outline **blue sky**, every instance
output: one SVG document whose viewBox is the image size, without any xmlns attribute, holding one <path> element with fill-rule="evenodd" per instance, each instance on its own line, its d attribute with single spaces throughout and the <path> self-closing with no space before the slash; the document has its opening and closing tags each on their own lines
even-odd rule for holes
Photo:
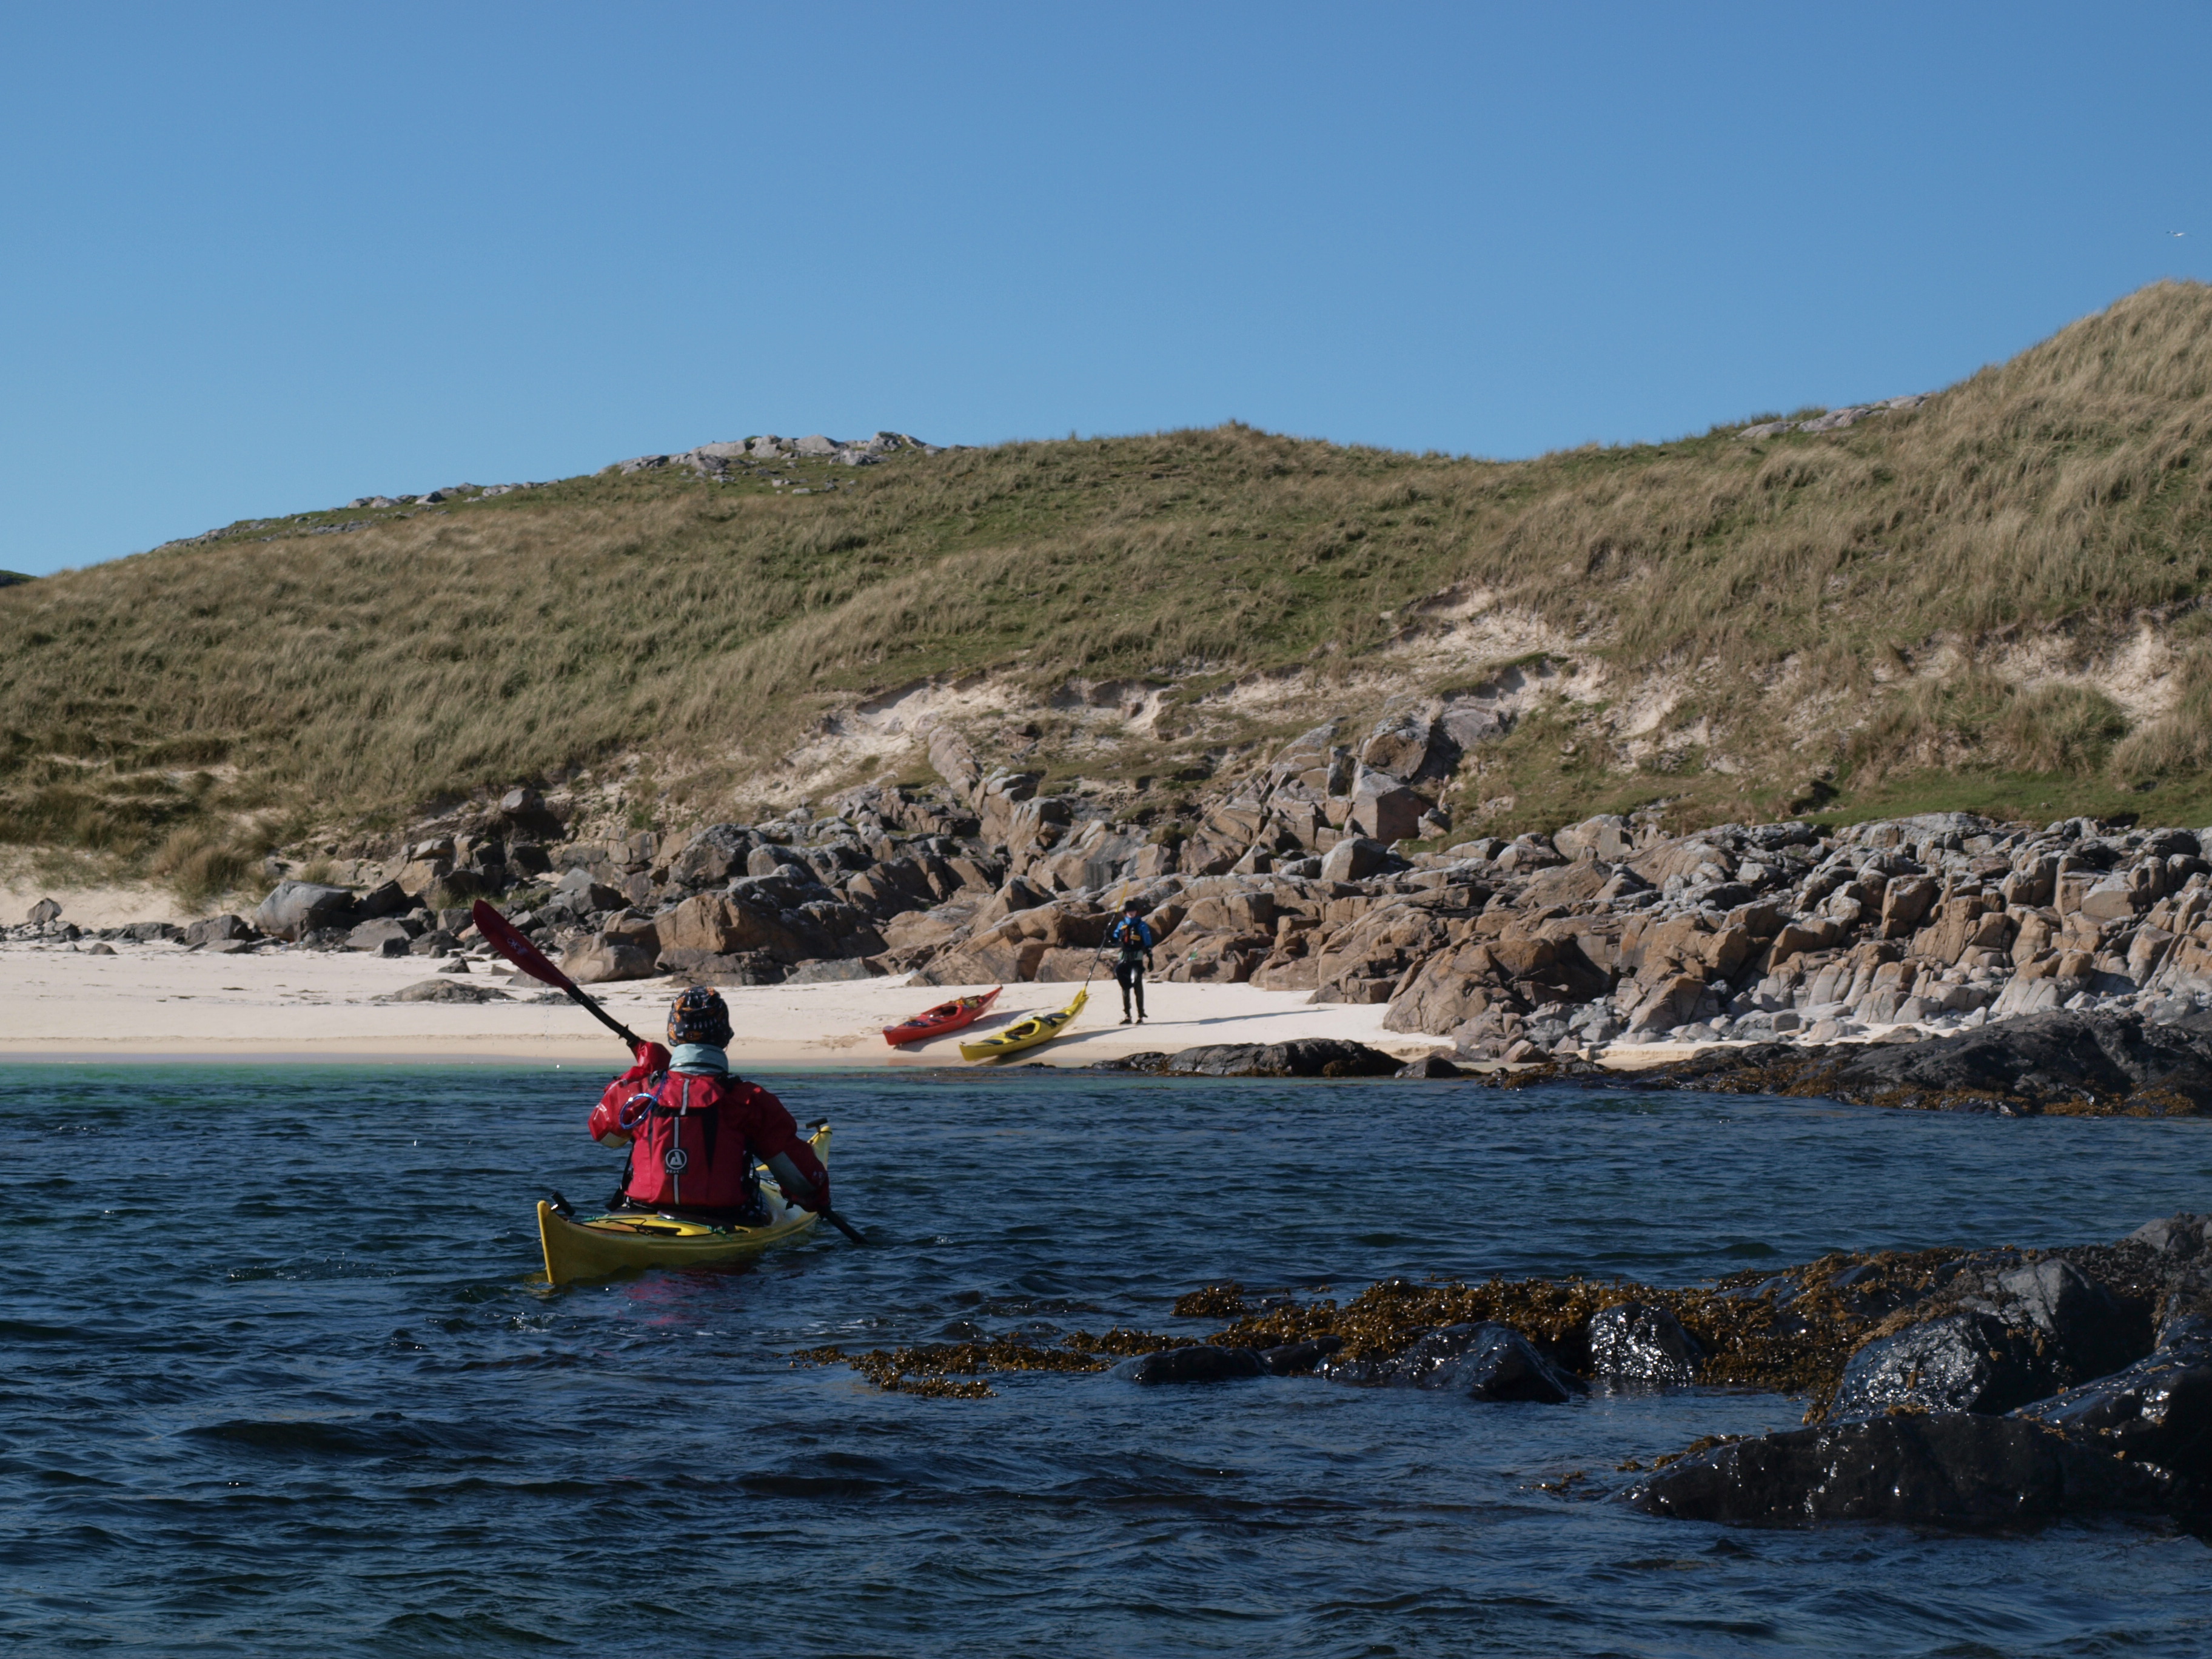
<svg viewBox="0 0 2212 1659">
<path fill-rule="evenodd" d="M 1758 411 L 1887 396 L 1944 385 L 2158 276 L 2211 275 L 2212 8 L 1996 6 L 819 6 L 488 4 L 50 6 L 0 5 L 0 567 L 40 573 L 124 554 L 238 518 L 338 504 L 356 495 L 572 475 L 631 454 L 759 432 L 909 430 L 941 443 L 1136 431 L 1237 419 L 1302 435 L 1497 456 L 1678 434 Z"/>
</svg>

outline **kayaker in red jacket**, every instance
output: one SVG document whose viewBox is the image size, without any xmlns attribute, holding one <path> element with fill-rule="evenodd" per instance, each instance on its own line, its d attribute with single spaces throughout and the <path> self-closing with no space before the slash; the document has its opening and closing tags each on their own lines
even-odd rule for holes
<svg viewBox="0 0 2212 1659">
<path fill-rule="evenodd" d="M 615 1206 L 663 1211 L 705 1220 L 743 1224 L 764 1219 L 752 1170 L 753 1159 L 766 1164 L 787 1200 L 811 1211 L 823 1211 L 830 1203 L 828 1173 L 776 1096 L 729 1073 L 726 1050 L 732 1031 L 726 1004 L 711 988 L 693 987 L 677 998 L 667 1024 L 671 1049 L 650 1042 L 641 1046 L 636 1064 L 608 1085 L 590 1118 L 590 1132 L 603 1146 L 630 1147 L 629 1160 Z"/>
</svg>

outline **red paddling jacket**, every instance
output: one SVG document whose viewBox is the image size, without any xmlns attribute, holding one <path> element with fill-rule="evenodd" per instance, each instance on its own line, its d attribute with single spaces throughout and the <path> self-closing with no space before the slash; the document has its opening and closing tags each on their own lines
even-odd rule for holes
<svg viewBox="0 0 2212 1659">
<path fill-rule="evenodd" d="M 653 1044 L 639 1064 L 609 1085 L 591 1116 L 590 1130 L 604 1145 L 631 1146 L 623 1196 L 629 1203 L 647 1208 L 734 1209 L 751 1203 L 750 1164 L 756 1158 L 767 1164 L 784 1158 L 813 1188 L 803 1194 L 777 1172 L 787 1197 L 812 1210 L 828 1202 L 828 1174 L 789 1112 L 773 1093 L 735 1076 L 659 1069 L 667 1065 L 667 1052 Z"/>
</svg>

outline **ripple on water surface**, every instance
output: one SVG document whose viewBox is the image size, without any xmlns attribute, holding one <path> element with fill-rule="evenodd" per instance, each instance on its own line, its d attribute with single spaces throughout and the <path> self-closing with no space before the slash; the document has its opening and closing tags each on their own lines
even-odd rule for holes
<svg viewBox="0 0 2212 1659">
<path fill-rule="evenodd" d="M 0 1208 L 12 1268 L 0 1392 L 0 1520 L 9 1587 L 0 1635 L 48 1650 L 407 1654 L 623 1646 L 721 1652 L 732 1640 L 809 1652 L 1023 1651 L 1316 1654 L 2205 1654 L 2204 1548 L 2157 1525 L 2067 1526 L 2023 1538 L 1953 1538 L 1882 1528 L 1756 1534 L 1658 1521 L 1619 1509 L 1617 1467 L 1712 1434 L 1790 1425 L 1802 1407 L 1776 1396 L 1717 1392 L 1504 1407 L 1290 1379 L 1147 1392 L 1103 1376 L 1016 1374 L 975 1402 L 881 1395 L 842 1368 L 793 1366 L 790 1352 L 1133 1325 L 1200 1334 L 1169 1302 L 1213 1280 L 1349 1296 L 1376 1278 L 1587 1273 L 1680 1283 L 1837 1249 L 2094 1241 L 2178 1208 L 2212 1208 L 2212 1125 L 1948 1118 L 1756 1099 L 1487 1091 L 1461 1085 L 1212 1083 L 1054 1075 L 795 1074 L 775 1083 L 801 1116 L 832 1118 L 840 1203 L 883 1242 L 862 1251 L 830 1237 L 744 1268 L 548 1291 L 538 1280 L 532 1202 L 545 1186 L 597 1199 L 614 1170 L 580 1129 L 596 1082 L 570 1068 L 0 1066 L 0 1106 L 15 1144 Z"/>
</svg>

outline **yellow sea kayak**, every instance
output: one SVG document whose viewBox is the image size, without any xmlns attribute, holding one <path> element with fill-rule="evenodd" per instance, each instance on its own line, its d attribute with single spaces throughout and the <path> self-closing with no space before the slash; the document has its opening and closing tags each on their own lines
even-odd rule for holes
<svg viewBox="0 0 2212 1659">
<path fill-rule="evenodd" d="M 1068 1006 L 1061 1011 L 1028 1017 L 988 1039 L 960 1044 L 960 1054 L 969 1060 L 991 1060 L 1039 1046 L 1060 1034 L 1075 1018 L 1087 1001 L 1087 986 L 1080 989 Z"/>
<path fill-rule="evenodd" d="M 763 1180 L 761 1195 L 769 1218 L 766 1224 L 752 1227 L 716 1227 L 695 1220 L 635 1212 L 572 1219 L 559 1215 L 543 1200 L 538 1204 L 538 1218 L 547 1276 L 556 1285 L 644 1267 L 704 1265 L 736 1260 L 805 1237 L 818 1218 L 814 1213 L 785 1201 L 771 1180 Z M 827 1166 L 830 1129 L 826 1122 L 817 1128 L 810 1141 L 816 1153 Z"/>
</svg>

